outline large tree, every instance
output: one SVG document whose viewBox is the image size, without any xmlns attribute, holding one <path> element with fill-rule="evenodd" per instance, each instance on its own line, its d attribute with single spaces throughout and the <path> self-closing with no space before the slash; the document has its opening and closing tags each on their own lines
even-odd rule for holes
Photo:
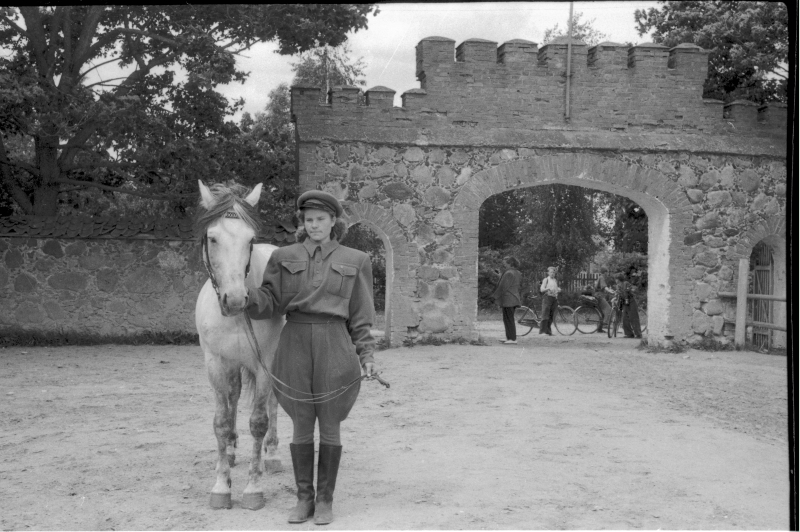
<svg viewBox="0 0 800 532">
<path fill-rule="evenodd" d="M 704 97 L 725 100 L 748 99 L 756 102 L 773 101 L 787 102 L 788 58 L 788 32 L 789 14 L 785 5 L 778 2 L 714 1 L 662 1 L 662 7 L 635 11 L 635 18 L 640 36 L 653 31 L 653 41 L 670 47 L 686 42 L 693 43 L 709 51 L 709 72 L 704 88 Z"/>
<path fill-rule="evenodd" d="M 228 157 L 240 129 L 227 119 L 243 102 L 230 102 L 214 90 L 220 84 L 243 81 L 248 75 L 236 67 L 235 55 L 258 42 L 277 41 L 281 54 L 293 54 L 324 45 L 336 46 L 345 41 L 347 32 L 366 27 L 367 15 L 378 10 L 372 5 L 339 4 L 203 5 L 158 6 L 77 6 L 0 8 L 0 172 L 3 191 L 23 213 L 54 216 L 58 212 L 59 196 L 72 189 L 90 187 L 142 196 L 175 198 L 194 195 L 197 177 L 237 177 L 231 165 L 249 165 L 247 157 Z M 116 77 L 96 80 L 98 73 L 115 66 Z M 32 148 L 33 157 L 25 158 L 26 150 L 7 149 L 7 143 Z"/>
<path fill-rule="evenodd" d="M 593 46 L 608 38 L 607 35 L 594 28 L 595 19 L 591 19 L 586 21 L 581 21 L 583 14 L 580 12 L 575 12 L 572 17 L 572 33 L 573 39 L 581 40 L 589 46 Z M 558 23 L 545 31 L 543 39 L 543 45 L 552 42 L 555 38 L 560 37 L 569 36 L 569 20 L 565 28 L 561 28 Z"/>
</svg>

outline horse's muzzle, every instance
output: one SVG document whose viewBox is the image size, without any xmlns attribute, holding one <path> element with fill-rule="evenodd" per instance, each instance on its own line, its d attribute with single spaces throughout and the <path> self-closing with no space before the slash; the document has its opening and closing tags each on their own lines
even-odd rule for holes
<svg viewBox="0 0 800 532">
<path fill-rule="evenodd" d="M 235 316 L 243 312 L 249 302 L 249 298 L 246 292 L 245 292 L 244 296 L 231 295 L 227 293 L 222 293 L 219 302 L 222 315 L 228 317 Z"/>
</svg>

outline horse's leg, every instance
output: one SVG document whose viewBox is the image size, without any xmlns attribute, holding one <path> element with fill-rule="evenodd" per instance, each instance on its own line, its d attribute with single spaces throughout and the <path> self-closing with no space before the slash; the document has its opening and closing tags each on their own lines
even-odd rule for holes
<svg viewBox="0 0 800 532">
<path fill-rule="evenodd" d="M 226 452 L 230 468 L 235 466 L 236 457 L 235 450 L 238 446 L 237 418 L 238 408 L 238 403 L 240 396 L 242 383 L 240 370 L 231 376 L 231 387 L 229 391 L 229 400 L 232 410 L 232 414 L 231 431 L 228 439 Z"/>
<path fill-rule="evenodd" d="M 266 437 L 264 444 L 266 455 L 264 462 L 265 468 L 268 473 L 276 473 L 282 471 L 282 466 L 281 461 L 277 454 L 278 441 L 277 428 L 277 417 L 278 403 L 276 394 L 269 384 L 267 402 L 268 416 L 270 421 Z"/>
<path fill-rule="evenodd" d="M 211 491 L 210 506 L 216 509 L 232 507 L 231 494 L 230 465 L 227 453 L 227 449 L 234 433 L 234 417 L 236 406 L 231 403 L 232 389 L 236 387 L 236 382 L 241 383 L 238 369 L 234 371 L 226 370 L 219 359 L 213 359 L 208 364 L 209 378 L 214 389 L 216 408 L 214 419 L 214 429 L 218 447 L 218 456 L 216 468 L 216 481 Z M 238 396 L 239 391 L 232 395 Z"/>
<path fill-rule="evenodd" d="M 262 464 L 262 447 L 265 435 L 271 425 L 267 408 L 267 397 L 269 393 L 269 387 L 267 379 L 262 374 L 255 378 L 255 383 L 253 407 L 250 419 L 250 431 L 253 438 L 253 448 L 249 472 L 249 478 L 243 494 L 242 507 L 247 509 L 258 510 L 265 505 L 264 495 L 260 483 L 264 470 Z"/>
</svg>

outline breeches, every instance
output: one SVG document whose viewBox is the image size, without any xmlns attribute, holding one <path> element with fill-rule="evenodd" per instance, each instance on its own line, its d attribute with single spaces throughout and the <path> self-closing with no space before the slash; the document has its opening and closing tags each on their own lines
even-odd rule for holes
<svg viewBox="0 0 800 532">
<path fill-rule="evenodd" d="M 340 422 L 347 417 L 357 398 L 360 388 L 360 381 L 345 391 L 340 390 L 362 375 L 359 360 L 344 322 L 338 321 L 323 323 L 302 323 L 288 321 L 283 328 L 272 367 L 272 372 L 276 379 L 286 383 L 273 382 L 279 403 L 294 422 L 293 444 L 313 443 L 315 423 L 319 419 L 320 442 L 329 445 L 340 445 Z M 331 395 L 315 399 L 316 403 L 305 402 L 312 398 L 333 391 Z"/>
</svg>

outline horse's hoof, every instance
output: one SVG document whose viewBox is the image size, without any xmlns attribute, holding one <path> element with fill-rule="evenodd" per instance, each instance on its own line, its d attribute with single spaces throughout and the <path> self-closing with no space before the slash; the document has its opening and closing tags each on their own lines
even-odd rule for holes
<svg viewBox="0 0 800 532">
<path fill-rule="evenodd" d="M 228 454 L 227 457 L 229 467 L 234 467 L 235 465 L 236 458 L 234 454 Z"/>
<path fill-rule="evenodd" d="M 212 509 L 232 509 L 232 501 L 230 493 L 211 493 L 210 501 L 210 505 Z"/>
<path fill-rule="evenodd" d="M 241 501 L 242 508 L 250 510 L 259 510 L 265 506 L 265 498 L 263 492 L 254 492 L 252 493 L 244 493 Z"/>
<path fill-rule="evenodd" d="M 264 461 L 264 466 L 265 472 L 272 474 L 277 473 L 283 471 L 281 460 L 278 458 L 265 458 Z"/>
</svg>

